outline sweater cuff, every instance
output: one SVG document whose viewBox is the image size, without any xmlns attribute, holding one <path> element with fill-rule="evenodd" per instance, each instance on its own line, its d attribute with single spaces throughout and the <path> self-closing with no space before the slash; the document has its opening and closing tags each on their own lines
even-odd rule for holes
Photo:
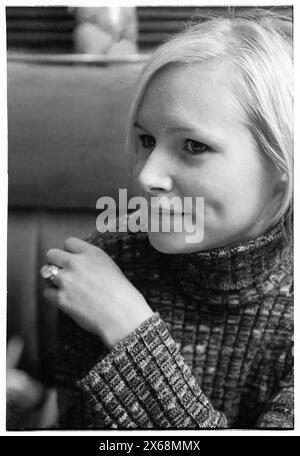
<svg viewBox="0 0 300 456">
<path fill-rule="evenodd" d="M 180 353 L 165 324 L 161 319 L 158 313 L 155 313 L 137 328 L 117 344 L 108 355 L 97 364 L 84 379 L 77 384 L 87 393 L 96 416 L 102 421 L 105 427 L 120 428 L 197 428 L 224 427 L 226 421 L 222 415 L 214 410 L 209 402 L 202 392 Z"/>
</svg>

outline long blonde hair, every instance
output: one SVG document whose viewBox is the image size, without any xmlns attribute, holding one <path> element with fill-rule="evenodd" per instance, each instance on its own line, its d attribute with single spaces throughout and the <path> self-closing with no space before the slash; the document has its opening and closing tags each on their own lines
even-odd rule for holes
<svg viewBox="0 0 300 456">
<path fill-rule="evenodd" d="M 234 14 L 227 16 L 209 18 L 202 22 L 191 25 L 162 45 L 154 52 L 145 66 L 140 76 L 136 93 L 131 108 L 127 140 L 127 148 L 130 154 L 135 147 L 133 124 L 140 104 L 146 89 L 155 74 L 166 65 L 179 64 L 187 64 L 226 60 L 234 66 L 236 98 L 243 109 L 245 120 L 259 149 L 270 158 L 285 179 L 285 184 L 279 209 L 270 222 L 270 226 L 281 220 L 285 222 L 291 232 L 293 207 L 293 52 L 292 21 L 290 17 L 266 10 L 255 10 L 250 13 Z"/>
</svg>

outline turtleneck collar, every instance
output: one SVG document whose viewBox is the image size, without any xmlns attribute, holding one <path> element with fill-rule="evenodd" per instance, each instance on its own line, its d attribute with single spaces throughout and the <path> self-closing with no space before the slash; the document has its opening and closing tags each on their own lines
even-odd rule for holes
<svg viewBox="0 0 300 456">
<path fill-rule="evenodd" d="M 291 262 L 292 254 L 292 243 L 287 237 L 283 221 L 279 223 L 262 235 L 255 239 L 229 247 L 211 249 L 190 254 L 183 254 L 163 255 L 164 259 L 167 263 L 167 268 L 173 273 L 178 284 L 181 285 L 188 294 L 194 296 L 195 290 L 199 287 L 222 291 L 239 290 L 257 284 L 261 283 L 274 271 L 278 270 L 279 264 L 287 261 Z"/>
</svg>

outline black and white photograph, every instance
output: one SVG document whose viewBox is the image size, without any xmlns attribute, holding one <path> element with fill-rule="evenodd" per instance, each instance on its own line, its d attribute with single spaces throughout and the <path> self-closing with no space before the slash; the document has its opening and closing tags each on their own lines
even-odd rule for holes
<svg viewBox="0 0 300 456">
<path fill-rule="evenodd" d="M 226 431 L 294 432 L 294 232 L 293 24 L 294 8 L 292 4 L 181 4 L 119 4 L 103 2 L 80 5 L 18 4 L 5 6 L 7 110 L 7 155 L 8 171 L 7 220 L 6 373 L 5 435 L 47 431 L 142 431 L 145 437 L 148 431 L 208 431 L 220 435 Z"/>
</svg>

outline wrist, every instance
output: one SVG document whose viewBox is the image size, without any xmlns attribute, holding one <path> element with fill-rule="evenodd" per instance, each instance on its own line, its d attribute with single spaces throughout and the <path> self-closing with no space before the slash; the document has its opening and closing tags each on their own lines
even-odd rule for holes
<svg viewBox="0 0 300 456">
<path fill-rule="evenodd" d="M 102 336 L 103 341 L 109 350 L 112 350 L 120 341 L 124 339 L 141 325 L 145 321 L 151 317 L 154 313 L 147 303 L 141 308 L 135 309 L 134 313 L 129 312 L 125 315 L 120 315 L 117 322 L 110 330 L 106 331 L 106 335 Z"/>
</svg>

